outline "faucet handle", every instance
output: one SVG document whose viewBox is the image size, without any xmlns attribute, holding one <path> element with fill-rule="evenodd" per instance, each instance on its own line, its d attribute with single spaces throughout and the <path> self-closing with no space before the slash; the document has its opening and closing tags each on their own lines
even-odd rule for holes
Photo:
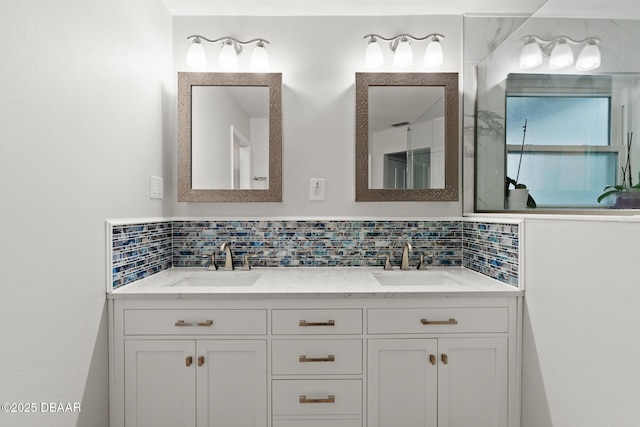
<svg viewBox="0 0 640 427">
<path fill-rule="evenodd" d="M 241 268 L 241 270 L 246 271 L 252 270 L 251 269 L 251 267 L 249 261 L 250 256 L 249 255 L 245 255 L 243 258 L 243 263 Z"/>
<path fill-rule="evenodd" d="M 420 257 L 420 261 L 417 268 L 419 270 L 427 270 L 427 268 L 426 264 L 432 264 L 434 255 L 432 254 L 428 254 L 426 255 L 427 259 L 425 263 L 425 255 L 421 253 Z"/>
<path fill-rule="evenodd" d="M 384 270 L 393 270 L 393 268 L 390 261 L 390 255 L 387 255 L 386 258 L 384 266 Z"/>
<path fill-rule="evenodd" d="M 214 252 L 210 254 L 202 254 L 202 258 L 210 258 L 211 260 L 211 262 L 207 270 L 214 271 L 218 269 L 218 267 L 215 260 L 215 252 Z"/>
</svg>

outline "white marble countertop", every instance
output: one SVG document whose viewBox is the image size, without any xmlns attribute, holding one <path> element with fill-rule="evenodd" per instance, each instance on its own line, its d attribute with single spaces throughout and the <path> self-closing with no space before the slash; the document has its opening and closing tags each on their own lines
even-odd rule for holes
<svg viewBox="0 0 640 427">
<path fill-rule="evenodd" d="M 523 291 L 463 267 L 440 267 L 422 271 L 414 270 L 402 270 L 385 271 L 381 268 L 349 267 L 290 267 L 286 268 L 255 268 L 250 271 L 209 271 L 203 268 L 172 268 L 117 289 L 107 295 L 108 299 L 136 298 L 190 299 L 197 298 L 254 298 L 258 299 L 273 298 L 344 298 L 353 297 L 390 298 L 472 296 L 521 296 Z M 377 278 L 386 283 L 382 285 Z"/>
</svg>

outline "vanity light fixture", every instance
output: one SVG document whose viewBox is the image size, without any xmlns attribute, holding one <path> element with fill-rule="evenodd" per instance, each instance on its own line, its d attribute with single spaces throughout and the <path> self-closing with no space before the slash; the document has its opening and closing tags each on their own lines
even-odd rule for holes
<svg viewBox="0 0 640 427">
<path fill-rule="evenodd" d="M 238 67 L 238 57 L 242 52 L 243 46 L 255 43 L 250 62 L 251 71 L 266 71 L 269 66 L 268 55 L 265 48 L 265 44 L 270 44 L 267 40 L 259 38 L 243 42 L 227 36 L 212 40 L 200 35 L 192 35 L 186 38 L 192 42 L 187 54 L 187 65 L 192 68 L 198 70 L 205 70 L 207 65 L 206 54 L 202 42 L 203 40 L 212 43 L 221 43 L 222 47 L 218 57 L 218 63 L 221 69 L 231 71 L 235 71 Z"/>
<path fill-rule="evenodd" d="M 553 48 L 550 54 L 549 61 L 549 69 L 553 70 L 557 70 L 566 68 L 570 66 L 575 62 L 573 52 L 567 43 L 565 39 L 559 39 Z"/>
<path fill-rule="evenodd" d="M 393 64 L 397 67 L 407 67 L 413 64 L 413 51 L 410 44 L 411 39 L 417 42 L 429 39 L 429 43 L 426 49 L 423 63 L 426 68 L 435 68 L 441 66 L 443 62 L 443 51 L 439 40 L 445 36 L 437 33 L 433 33 L 421 38 L 418 38 L 407 34 L 403 34 L 390 38 L 385 38 L 376 34 L 369 34 L 363 37 L 368 40 L 365 56 L 365 64 L 367 68 L 377 68 L 383 65 L 384 62 L 383 53 L 378 41 L 379 40 L 390 43 L 390 47 L 394 54 Z"/>
<path fill-rule="evenodd" d="M 521 69 L 528 69 L 535 68 L 541 65 L 543 61 L 543 57 L 549 57 L 549 69 L 554 70 L 558 70 L 566 68 L 576 63 L 576 69 L 579 71 L 590 71 L 598 68 L 601 64 L 601 56 L 600 51 L 597 45 L 602 40 L 592 37 L 581 40 L 574 40 L 565 36 L 559 36 L 550 40 L 546 40 L 533 35 L 529 35 L 524 38 L 524 45 L 521 51 L 520 56 L 519 65 Z M 576 62 L 570 44 L 579 46 L 584 45 Z"/>
<path fill-rule="evenodd" d="M 533 37 L 528 37 L 521 51 L 519 65 L 521 69 L 529 69 L 534 68 L 542 64 L 543 60 L 543 54 L 540 47 L 536 41 Z"/>
</svg>

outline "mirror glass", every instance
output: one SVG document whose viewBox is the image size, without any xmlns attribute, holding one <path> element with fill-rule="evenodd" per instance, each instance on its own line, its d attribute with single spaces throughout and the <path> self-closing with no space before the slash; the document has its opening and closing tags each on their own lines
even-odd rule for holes
<svg viewBox="0 0 640 427">
<path fill-rule="evenodd" d="M 596 75 L 509 74 L 506 84 L 506 176 L 525 184 L 538 207 L 605 207 L 612 204 L 613 200 L 597 201 L 605 187 L 626 181 L 636 184 L 638 175 L 638 150 L 633 148 L 637 143 L 633 137 L 637 132 L 638 119 L 632 112 L 637 111 L 640 101 L 640 80 L 638 74 L 616 73 Z"/>
<path fill-rule="evenodd" d="M 193 86 L 192 91 L 192 148 L 191 152 L 192 170 L 192 189 L 268 189 L 268 116 L 268 87 L 208 86 Z"/>
<path fill-rule="evenodd" d="M 444 188 L 444 87 L 421 87 L 399 86 L 397 87 L 369 87 L 369 129 L 370 177 L 369 188 L 410 189 Z"/>
<path fill-rule="evenodd" d="M 640 106 L 640 59 L 633 48 L 640 40 L 640 21 L 620 19 L 594 19 L 534 17 L 516 30 L 477 66 L 477 92 L 475 121 L 475 212 L 513 210 L 546 213 L 554 212 L 565 213 L 590 209 L 599 212 L 618 213 L 610 209 L 640 209 L 640 121 L 638 114 Z M 552 45 L 542 47 L 542 62 L 533 68 L 521 67 L 520 60 L 526 38 L 530 35 L 550 40 L 561 35 L 577 40 L 597 39 L 602 63 L 596 68 L 587 72 L 577 65 L 586 47 L 584 42 L 571 45 L 575 62 L 560 70 L 551 64 Z M 517 204 L 517 194 L 523 195 Z"/>
<path fill-rule="evenodd" d="M 179 201 L 281 201 L 281 102 L 280 98 L 281 74 L 218 73 L 179 73 Z"/>
<path fill-rule="evenodd" d="M 356 73 L 356 173 L 356 201 L 449 201 L 458 199 L 458 114 L 457 73 Z"/>
</svg>

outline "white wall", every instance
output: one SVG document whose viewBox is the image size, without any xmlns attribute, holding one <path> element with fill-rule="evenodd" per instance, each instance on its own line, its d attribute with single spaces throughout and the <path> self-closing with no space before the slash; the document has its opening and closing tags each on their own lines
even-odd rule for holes
<svg viewBox="0 0 640 427">
<path fill-rule="evenodd" d="M 639 246 L 640 224 L 637 217 L 635 222 L 607 222 L 601 221 L 526 219 L 524 240 L 526 289 L 524 320 L 523 399 L 522 427 L 637 427 L 640 423 L 640 282 Z"/>
<path fill-rule="evenodd" d="M 0 190 L 0 385 L 0 402 L 81 402 L 81 414 L 0 414 L 0 426 L 79 426 L 96 427 L 108 425 L 107 329 L 105 294 L 105 218 L 159 216 L 169 212 L 161 201 L 149 199 L 149 175 L 163 175 L 165 167 L 162 118 L 166 84 L 172 79 L 171 19 L 158 0 L 69 0 L 62 2 L 4 0 L 0 17 Z"/>
<path fill-rule="evenodd" d="M 434 31 L 446 35 L 442 43 L 446 62 L 437 72 L 461 72 L 462 52 L 462 16 L 396 16 L 391 17 L 174 17 L 174 58 L 176 71 L 190 71 L 185 62 L 190 41 L 185 38 L 196 33 L 212 39 L 229 35 L 242 40 L 261 37 L 272 42 L 267 46 L 272 72 L 283 72 L 283 203 L 253 204 L 250 212 L 242 203 L 174 203 L 173 214 L 179 216 L 404 216 L 410 217 L 431 216 L 461 216 L 461 202 L 426 203 L 355 203 L 355 72 L 367 71 L 364 66 L 365 34 L 376 33 L 389 38 L 406 32 L 420 38 Z M 317 176 L 325 179 L 325 201 L 309 201 L 309 179 Z M 207 44 L 205 48 L 208 54 L 209 71 L 217 71 L 217 55 L 221 46 Z M 251 47 L 240 58 L 240 71 L 247 71 Z M 417 52 L 413 65 L 408 71 L 425 71 Z M 177 126 L 176 113 L 170 112 L 169 121 Z M 391 59 L 391 51 L 384 45 L 388 65 Z M 394 71 L 391 65 L 385 66 L 381 71 Z M 427 45 L 415 44 L 422 53 Z M 177 145 L 172 150 L 177 153 Z"/>
</svg>

